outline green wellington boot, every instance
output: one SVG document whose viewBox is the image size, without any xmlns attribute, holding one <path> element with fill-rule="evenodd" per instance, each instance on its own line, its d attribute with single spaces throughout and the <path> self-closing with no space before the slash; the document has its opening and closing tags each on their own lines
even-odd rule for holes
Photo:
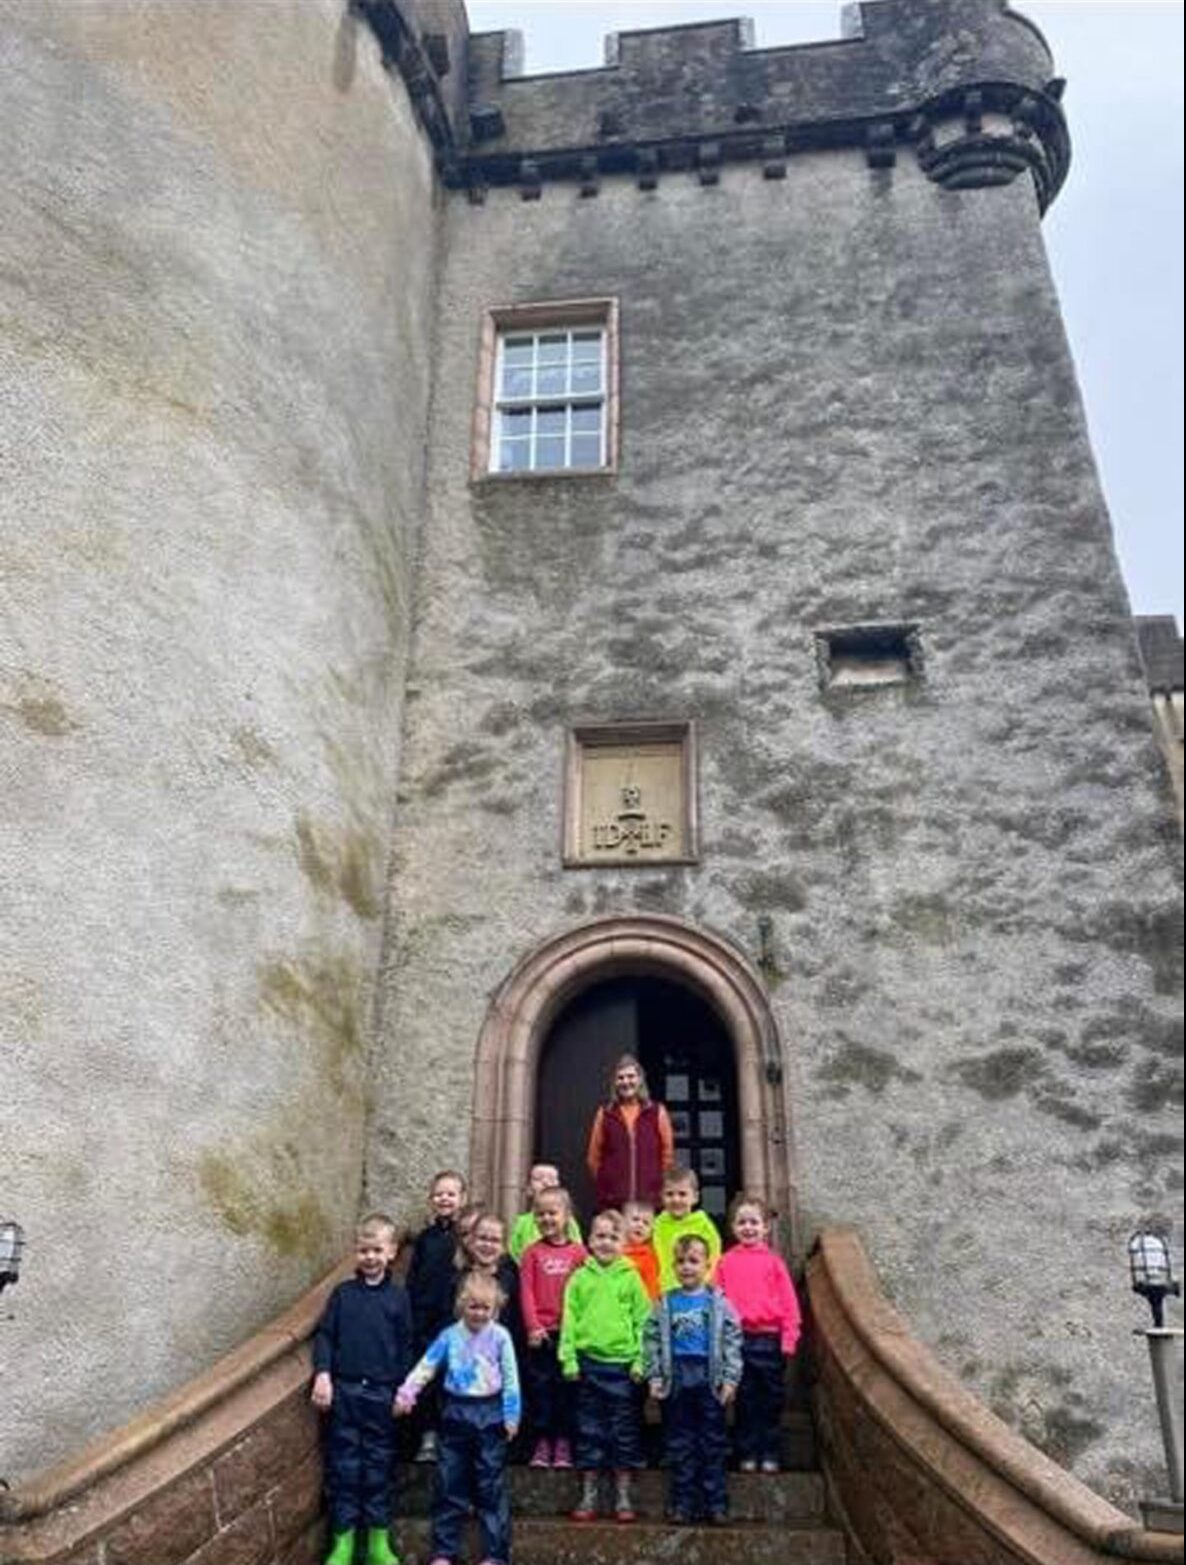
<svg viewBox="0 0 1186 1565">
<path fill-rule="evenodd" d="M 325 1560 L 324 1565 L 353 1565 L 356 1535 L 354 1528 L 332 1533 L 330 1551 Z"/>
<path fill-rule="evenodd" d="M 370 1528 L 367 1535 L 366 1565 L 401 1565 L 400 1556 L 391 1548 L 388 1528 Z"/>
</svg>

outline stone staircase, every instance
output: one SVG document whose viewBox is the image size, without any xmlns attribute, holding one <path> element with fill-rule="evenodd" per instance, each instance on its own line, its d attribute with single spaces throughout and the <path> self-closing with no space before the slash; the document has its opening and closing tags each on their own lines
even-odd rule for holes
<svg viewBox="0 0 1186 1565">
<path fill-rule="evenodd" d="M 512 1472 L 516 1565 L 722 1565 L 847 1565 L 844 1535 L 827 1518 L 823 1479 L 814 1468 L 814 1440 L 810 1417 L 804 1412 L 787 1412 L 784 1425 L 784 1460 L 791 1469 L 776 1476 L 729 1473 L 730 1523 L 726 1526 L 673 1526 L 664 1521 L 666 1475 L 653 1469 L 639 1474 L 632 1492 L 639 1520 L 626 1526 L 609 1519 L 574 1524 L 567 1516 L 577 1500 L 578 1475 L 514 1468 Z M 414 1467 L 401 1470 L 400 1520 L 393 1532 L 408 1565 L 424 1565 L 430 1557 L 427 1520 L 432 1486 L 432 1468 Z M 467 1557 L 480 1559 L 475 1534 Z"/>
</svg>

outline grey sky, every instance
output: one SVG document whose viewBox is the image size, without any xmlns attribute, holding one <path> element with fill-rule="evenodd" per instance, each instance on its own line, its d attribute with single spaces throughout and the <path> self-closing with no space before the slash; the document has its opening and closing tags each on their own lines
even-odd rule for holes
<svg viewBox="0 0 1186 1565">
<path fill-rule="evenodd" d="M 1064 103 L 1072 132 L 1073 160 L 1068 182 L 1045 220 L 1046 238 L 1057 278 L 1123 567 L 1136 612 L 1182 614 L 1182 191 L 1183 5 L 1176 0 L 1017 0 L 1016 6 L 1043 29 L 1068 88 Z M 601 63 L 603 36 L 612 31 L 741 14 L 754 18 L 758 47 L 839 37 L 840 4 L 799 0 L 466 0 L 475 31 L 512 27 L 525 33 L 528 71 L 580 69 Z"/>
</svg>

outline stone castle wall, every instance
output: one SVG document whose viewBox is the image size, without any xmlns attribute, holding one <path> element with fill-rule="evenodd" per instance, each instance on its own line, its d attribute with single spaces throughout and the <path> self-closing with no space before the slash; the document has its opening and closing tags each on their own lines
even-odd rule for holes
<svg viewBox="0 0 1186 1565">
<path fill-rule="evenodd" d="M 993 0 L 899 0 L 860 8 L 864 34 L 817 49 L 746 52 L 735 24 L 622 37 L 612 70 L 506 82 L 507 39 L 463 39 L 456 4 L 315 0 L 274 7 L 177 0 L 133 8 L 0 1 L 7 50 L 3 406 L 15 432 L 0 699 L 5 742 L 5 1052 L 21 1094 L 0 1104 L 5 1200 L 32 1243 L 9 1333 L 7 1477 L 59 1456 L 207 1363 L 293 1297 L 344 1244 L 360 1194 L 410 1217 L 435 1166 L 468 1162 L 475 1047 L 490 995 L 533 946 L 598 913 L 671 912 L 756 954 L 763 921 L 804 1226 L 855 1224 L 897 1304 L 955 1371 L 1026 1435 L 1124 1502 L 1157 1460 L 1128 1350 L 1123 1241 L 1138 1219 L 1176 1208 L 1180 933 L 1176 857 L 1138 660 L 1037 219 L 1066 172 L 1067 141 L 1041 38 Z M 622 461 L 615 477 L 470 482 L 481 315 L 492 305 L 610 295 L 621 304 Z M 564 734 L 574 722 L 652 717 L 697 723 L 703 853 L 694 866 L 593 871 L 560 867 Z M 898 687 L 823 692 L 815 631 L 882 621 L 917 626 L 921 675 Z"/>
<path fill-rule="evenodd" d="M 0 1096 L 0 1207 L 29 1233 L 25 1274 L 6 1312 L 2 1470 L 8 1479 L 66 1453 L 210 1362 L 296 1295 L 347 1244 L 361 1185 L 366 1037 L 379 941 L 410 602 L 410 562 L 421 505 L 437 219 L 431 153 L 403 91 L 383 72 L 375 39 L 332 0 L 270 6 L 196 0 L 137 6 L 12 1 L 0 8 L 4 47 L 0 399 L 5 427 L 0 649 L 2 1044 L 7 1086 Z"/>
<path fill-rule="evenodd" d="M 1175 1207 L 1177 911 L 1174 850 L 1131 628 L 1028 178 L 995 189 L 942 190 L 911 151 L 878 168 L 859 149 L 793 153 L 781 180 L 729 159 L 703 184 L 695 157 L 659 167 L 656 189 L 603 170 L 594 198 L 563 177 L 498 185 L 494 162 L 483 205 L 455 198 L 447 210 L 426 533 L 398 815 L 369 1185 L 377 1199 L 467 1155 L 472 1051 L 490 996 L 517 960 L 556 930 L 598 913 L 674 913 L 733 939 L 756 961 L 759 918 L 772 919 L 778 1013 L 806 1230 L 839 1220 L 857 1226 L 897 1303 L 942 1357 L 1012 1423 L 1110 1494 L 1126 1499 L 1157 1458 L 1149 1418 L 1132 1391 L 1124 1243 L 1138 1216 Z M 490 305 L 609 296 L 621 303 L 621 472 L 615 477 L 469 481 L 470 442 L 481 314 Z M 698 866 L 589 871 L 560 864 L 564 733 L 572 723 L 651 717 L 698 723 L 702 856 Z M 824 695 L 816 655 L 817 627 L 888 622 L 918 624 L 924 673 L 908 686 Z M 596 97 L 582 72 L 573 101 Z"/>
</svg>

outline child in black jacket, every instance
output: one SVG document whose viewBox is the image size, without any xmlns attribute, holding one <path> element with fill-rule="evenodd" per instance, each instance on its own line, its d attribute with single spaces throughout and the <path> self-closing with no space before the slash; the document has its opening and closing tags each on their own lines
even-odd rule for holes
<svg viewBox="0 0 1186 1565">
<path fill-rule="evenodd" d="M 358 1528 L 366 1528 L 366 1565 L 400 1565 L 389 1538 L 396 1439 L 392 1411 L 393 1393 L 415 1361 L 412 1315 L 407 1291 L 390 1276 L 398 1246 L 394 1223 L 378 1212 L 363 1219 L 356 1232 L 356 1274 L 333 1291 L 313 1341 L 314 1377 L 311 1400 L 317 1409 L 330 1415 L 326 1453 L 326 1480 L 333 1542 L 325 1565 L 352 1565 Z"/>
<path fill-rule="evenodd" d="M 455 1263 L 458 1241 L 456 1222 L 466 1198 L 466 1182 L 460 1173 L 445 1169 L 434 1176 L 429 1190 L 429 1222 L 415 1238 L 407 1279 L 415 1330 L 415 1357 L 420 1358 L 441 1331 L 453 1323 L 457 1270 Z M 434 1388 L 421 1399 L 421 1437 L 415 1461 L 436 1461 L 436 1426 L 440 1403 Z"/>
</svg>

